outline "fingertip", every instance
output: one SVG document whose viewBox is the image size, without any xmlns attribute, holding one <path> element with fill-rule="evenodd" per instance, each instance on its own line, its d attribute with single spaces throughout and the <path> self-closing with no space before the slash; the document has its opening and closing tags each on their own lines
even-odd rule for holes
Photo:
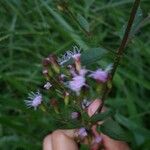
<svg viewBox="0 0 150 150">
<path fill-rule="evenodd" d="M 97 99 L 93 101 L 89 106 L 87 110 L 88 114 L 90 117 L 93 116 L 98 109 L 101 104 L 102 104 L 102 100 L 101 99 Z"/>
</svg>

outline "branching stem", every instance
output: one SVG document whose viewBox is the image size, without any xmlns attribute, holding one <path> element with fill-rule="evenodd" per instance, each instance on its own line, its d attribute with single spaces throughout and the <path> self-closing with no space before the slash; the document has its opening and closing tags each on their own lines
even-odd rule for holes
<svg viewBox="0 0 150 150">
<path fill-rule="evenodd" d="M 131 11 L 130 16 L 125 32 L 119 48 L 117 49 L 117 53 L 115 59 L 114 58 L 113 68 L 111 72 L 111 80 L 110 78 L 111 82 L 112 82 L 114 75 L 120 63 L 120 61 L 124 53 L 125 48 L 129 37 L 131 31 L 132 25 L 134 21 L 135 16 L 140 3 L 140 0 L 135 0 Z M 106 87 L 105 85 L 104 91 L 102 97 L 102 104 L 99 109 L 99 113 L 100 112 L 104 104 L 104 102 L 110 90 L 107 85 Z"/>
</svg>

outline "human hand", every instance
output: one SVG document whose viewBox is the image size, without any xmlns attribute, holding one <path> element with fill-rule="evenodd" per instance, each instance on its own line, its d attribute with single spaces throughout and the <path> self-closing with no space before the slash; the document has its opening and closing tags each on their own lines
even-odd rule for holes
<svg viewBox="0 0 150 150">
<path fill-rule="evenodd" d="M 44 141 L 43 142 L 43 150 L 77 150 L 79 149 L 77 144 L 75 140 L 77 137 L 76 133 L 77 129 L 72 129 L 74 130 L 57 130 L 45 137 Z M 93 150 L 99 150 L 102 146 L 104 150 L 128 150 L 130 149 L 126 142 L 122 142 L 124 141 L 119 141 L 112 139 L 105 135 L 96 131 L 96 126 L 95 124 L 92 128 L 93 138 L 92 144 L 90 145 L 90 149 Z M 95 113 L 101 104 L 101 100 L 97 99 L 90 104 L 86 111 L 90 117 Z M 88 144 L 86 137 L 82 142 L 85 144 Z M 101 111 L 105 111 L 104 109 Z M 101 121 L 100 123 L 102 123 Z"/>
</svg>

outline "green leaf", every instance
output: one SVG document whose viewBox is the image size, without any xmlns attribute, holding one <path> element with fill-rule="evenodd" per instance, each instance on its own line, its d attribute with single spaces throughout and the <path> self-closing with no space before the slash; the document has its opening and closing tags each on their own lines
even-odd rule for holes
<svg viewBox="0 0 150 150">
<path fill-rule="evenodd" d="M 98 126 L 97 130 L 105 134 L 114 139 L 119 140 L 128 141 L 130 140 L 128 135 L 125 131 L 118 123 L 111 119 L 109 119 L 102 124 L 103 125 Z"/>
<path fill-rule="evenodd" d="M 129 40 L 131 38 L 136 34 L 137 30 L 138 29 L 141 22 L 143 18 L 143 16 L 141 8 L 138 8 L 136 15 L 134 19 L 134 22 L 133 22 L 129 37 Z M 120 38 L 122 39 L 123 36 L 127 25 L 126 23 L 122 28 L 120 32 L 119 33 Z"/>
<path fill-rule="evenodd" d="M 95 0 L 84 0 L 85 5 L 88 7 L 89 7 L 93 4 Z"/>
<path fill-rule="evenodd" d="M 83 150 L 90 150 L 88 145 L 82 144 L 81 143 L 80 149 Z"/>
<path fill-rule="evenodd" d="M 11 117 L 7 116 L 7 117 L 3 115 L 3 116 L 0 117 L 0 124 L 1 124 L 8 127 L 13 128 L 13 130 L 15 130 L 17 132 L 27 134 L 28 132 L 28 128 L 25 128 L 24 124 L 21 122 L 22 121 L 17 119 L 19 118 L 15 119 L 13 118 L 15 117 Z"/>
<path fill-rule="evenodd" d="M 84 65 L 88 65 L 100 60 L 104 57 L 107 52 L 107 50 L 101 47 L 97 47 L 99 48 L 92 48 L 86 51 L 84 51 L 81 57 L 81 61 L 83 64 Z"/>
<path fill-rule="evenodd" d="M 135 35 L 138 27 L 143 18 L 143 16 L 141 8 L 138 8 L 134 21 L 132 26 L 130 34 L 130 38 Z"/>
<path fill-rule="evenodd" d="M 147 89 L 150 90 L 150 82 L 146 82 L 148 81 L 146 79 L 141 77 L 142 76 L 138 76 L 135 72 L 134 74 L 132 70 L 131 72 L 128 68 L 128 73 L 124 70 L 119 70 L 121 74 L 122 73 L 127 79 L 129 79 L 133 82 L 135 82 L 139 84 L 141 86 L 142 86 Z"/>
<path fill-rule="evenodd" d="M 82 64 L 87 66 L 92 64 L 100 60 L 107 54 L 107 50 L 103 48 L 99 47 L 100 48 L 92 48 L 88 50 L 83 52 L 81 56 L 81 60 Z M 64 64 L 64 65 L 68 65 L 73 63 L 73 59 L 71 59 Z"/>
<path fill-rule="evenodd" d="M 93 122 L 97 123 L 96 122 L 104 120 L 109 117 L 113 114 L 113 111 L 112 110 L 108 110 L 108 111 L 97 114 L 95 114 L 95 115 L 91 117 L 91 122 L 95 123 Z"/>
<path fill-rule="evenodd" d="M 49 12 L 55 19 L 60 25 L 62 30 L 63 29 L 64 29 L 66 34 L 67 34 L 77 43 L 83 48 L 86 49 L 88 48 L 87 44 L 81 39 L 79 35 L 76 34 L 73 28 L 60 14 L 55 11 L 50 7 L 49 8 L 49 4 L 48 6 L 44 1 L 42 2 L 45 7 Z"/>
<path fill-rule="evenodd" d="M 141 127 L 137 124 L 130 120 L 118 113 L 115 115 L 115 119 L 122 125 L 131 131 L 135 133 L 137 133 L 143 135 L 143 137 L 148 138 L 150 138 L 150 131 L 142 127 Z"/>
<path fill-rule="evenodd" d="M 88 32 L 90 32 L 90 27 L 88 21 L 80 14 L 78 14 L 77 17 L 77 19 L 80 24 L 82 28 Z"/>
</svg>

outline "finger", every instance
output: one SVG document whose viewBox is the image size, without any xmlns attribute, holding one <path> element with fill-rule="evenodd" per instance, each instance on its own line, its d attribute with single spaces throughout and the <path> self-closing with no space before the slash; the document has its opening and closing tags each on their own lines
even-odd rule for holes
<svg viewBox="0 0 150 150">
<path fill-rule="evenodd" d="M 99 107 L 102 103 L 103 102 L 99 99 L 94 100 L 92 103 L 91 103 L 87 109 L 87 112 L 90 117 L 93 116 L 98 109 Z"/>
<path fill-rule="evenodd" d="M 103 143 L 105 150 L 130 150 L 130 149 L 127 143 L 125 142 L 112 139 L 109 137 L 103 134 L 101 134 L 103 141 Z"/>
<path fill-rule="evenodd" d="M 95 137 L 100 136 L 100 133 L 97 132 L 97 125 L 93 125 L 92 127 L 92 131 Z"/>
<path fill-rule="evenodd" d="M 43 141 L 43 150 L 52 150 L 52 138 L 51 134 L 50 134 L 46 136 Z"/>
<path fill-rule="evenodd" d="M 56 130 L 60 132 L 61 132 L 67 136 L 72 139 L 74 139 L 76 135 L 75 134 L 76 129 L 72 129 L 68 130 Z"/>
<path fill-rule="evenodd" d="M 52 145 L 53 149 L 58 150 L 64 149 L 67 150 L 78 150 L 78 146 L 77 144 L 71 136 L 72 136 L 72 132 L 74 131 L 71 130 L 57 130 L 53 132 L 52 135 Z"/>
</svg>

